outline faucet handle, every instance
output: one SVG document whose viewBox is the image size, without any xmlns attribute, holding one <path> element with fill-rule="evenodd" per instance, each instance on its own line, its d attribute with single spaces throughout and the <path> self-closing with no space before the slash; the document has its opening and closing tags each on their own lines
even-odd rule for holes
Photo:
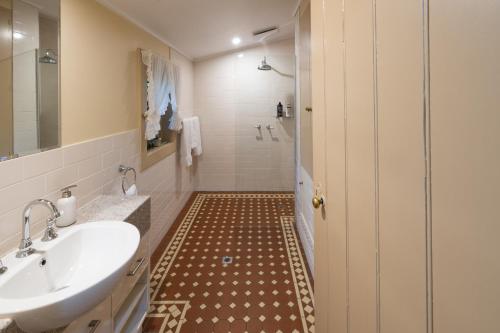
<svg viewBox="0 0 500 333">
<path fill-rule="evenodd" d="M 58 237 L 57 230 L 56 232 L 55 224 L 56 218 L 52 218 L 52 217 L 47 219 L 47 227 L 45 231 L 43 238 L 42 236 L 42 241 L 45 242 L 52 240 Z"/>
<path fill-rule="evenodd" d="M 0 275 L 5 273 L 8 269 L 8 267 L 4 265 L 1 259 L 0 260 Z"/>
</svg>

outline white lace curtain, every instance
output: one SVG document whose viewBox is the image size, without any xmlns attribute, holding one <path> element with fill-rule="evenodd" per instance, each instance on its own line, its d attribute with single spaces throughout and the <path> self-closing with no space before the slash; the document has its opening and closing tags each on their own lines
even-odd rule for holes
<svg viewBox="0 0 500 333">
<path fill-rule="evenodd" d="M 178 113 L 177 96 L 180 77 L 180 72 L 179 67 L 163 57 L 155 54 L 150 50 L 142 50 L 142 60 L 146 67 L 148 84 L 147 91 L 147 99 L 149 108 L 145 114 L 145 136 L 147 141 L 155 138 L 161 129 L 160 122 L 161 116 L 165 115 L 170 103 L 173 112 L 169 120 L 169 129 L 174 129 L 178 127 Z"/>
</svg>

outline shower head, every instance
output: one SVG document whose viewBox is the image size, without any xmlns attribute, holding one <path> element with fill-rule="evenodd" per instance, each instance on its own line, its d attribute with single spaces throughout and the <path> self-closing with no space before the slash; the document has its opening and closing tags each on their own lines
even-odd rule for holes
<svg viewBox="0 0 500 333">
<path fill-rule="evenodd" d="M 267 65 L 266 58 L 265 56 L 260 66 L 258 66 L 258 70 L 260 70 L 267 71 L 272 69 L 272 68 L 268 63 Z"/>
</svg>

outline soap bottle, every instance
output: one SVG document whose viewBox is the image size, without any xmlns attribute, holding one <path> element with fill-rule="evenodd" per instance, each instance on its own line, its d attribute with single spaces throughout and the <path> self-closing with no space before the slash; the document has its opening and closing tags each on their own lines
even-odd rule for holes
<svg viewBox="0 0 500 333">
<path fill-rule="evenodd" d="M 77 206 L 76 197 L 72 196 L 70 189 L 75 187 L 78 185 L 71 185 L 61 189 L 62 193 L 62 198 L 58 199 L 56 205 L 58 209 L 61 214 L 61 216 L 57 219 L 56 224 L 59 227 L 65 227 L 70 225 L 76 222 L 76 214 Z"/>
</svg>

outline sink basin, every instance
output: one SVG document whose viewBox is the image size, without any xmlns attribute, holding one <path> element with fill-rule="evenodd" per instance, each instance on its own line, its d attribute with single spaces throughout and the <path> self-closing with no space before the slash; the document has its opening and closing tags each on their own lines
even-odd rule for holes
<svg viewBox="0 0 500 333">
<path fill-rule="evenodd" d="M 129 264 L 137 249 L 140 241 L 140 234 L 136 227 L 128 223 L 117 221 L 101 221 L 87 223 L 59 230 L 59 237 L 49 242 L 34 241 L 35 253 L 25 258 L 15 258 L 15 250 L 3 259 L 9 271 L 0 276 L 0 318 L 12 318 L 20 328 L 27 332 L 39 332 L 54 329 L 68 324 L 103 301 L 112 291 L 122 277 L 126 274 Z"/>
</svg>

